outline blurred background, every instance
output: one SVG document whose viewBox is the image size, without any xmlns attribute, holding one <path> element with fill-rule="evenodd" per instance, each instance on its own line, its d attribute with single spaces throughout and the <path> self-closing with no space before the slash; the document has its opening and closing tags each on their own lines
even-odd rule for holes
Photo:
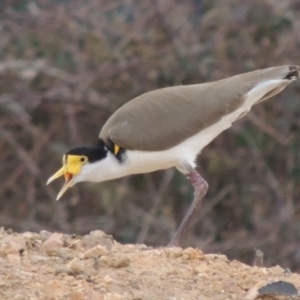
<svg viewBox="0 0 300 300">
<path fill-rule="evenodd" d="M 254 0 L 250 1 L 234 0 L 153 0 L 149 1 L 127 0 L 38 0 L 0 1 L 0 226 L 18 231 L 39 231 L 44 230 L 83 234 L 96 229 L 101 229 L 123 243 L 144 243 L 155 246 L 165 246 L 174 234 L 191 202 L 194 191 L 184 176 L 174 169 L 143 175 L 137 175 L 98 184 L 82 183 L 70 189 L 58 203 L 55 198 L 65 180 L 58 180 L 49 186 L 45 185 L 46 180 L 60 167 L 63 153 L 72 147 L 82 145 L 92 146 L 96 144 L 100 128 L 114 111 L 129 100 L 147 91 L 168 86 L 206 82 L 261 68 L 286 64 L 300 64 L 300 0 Z M 210 188 L 192 228 L 185 237 L 184 246 L 200 247 L 205 253 L 220 253 L 252 265 L 254 249 L 259 248 L 265 253 L 265 266 L 279 265 L 300 272 L 300 185 L 300 81 L 293 83 L 279 95 L 256 106 L 250 114 L 221 135 L 204 150 L 198 160 L 200 173 L 208 181 Z"/>
</svg>

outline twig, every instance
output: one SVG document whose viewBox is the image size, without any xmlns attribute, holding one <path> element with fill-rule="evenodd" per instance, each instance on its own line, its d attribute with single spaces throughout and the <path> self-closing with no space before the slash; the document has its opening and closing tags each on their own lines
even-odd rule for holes
<svg viewBox="0 0 300 300">
<path fill-rule="evenodd" d="M 51 76 L 56 77 L 60 79 L 69 83 L 74 84 L 76 83 L 76 78 L 73 76 L 59 69 L 55 68 L 52 66 L 48 66 L 45 61 L 46 60 L 32 60 L 34 61 L 26 60 L 7 60 L 9 61 L 1 62 L 0 65 L 0 74 L 10 69 L 23 69 L 30 68 L 34 70 L 42 72 Z"/>
<path fill-rule="evenodd" d="M 287 137 L 281 134 L 268 124 L 261 118 L 252 112 L 249 112 L 247 115 L 248 119 L 252 121 L 251 122 L 257 126 L 263 131 L 267 133 L 275 139 L 276 141 L 285 146 L 289 146 L 294 137 L 294 134 L 291 135 Z"/>
<path fill-rule="evenodd" d="M 285 197 L 280 187 L 280 185 L 274 173 L 268 165 L 263 156 L 260 150 L 255 142 L 251 136 L 245 133 L 244 132 L 244 136 L 249 145 L 250 145 L 253 152 L 263 165 L 266 171 L 266 177 L 267 181 L 272 189 L 274 191 L 277 198 L 282 203 Z M 241 128 L 237 123 L 237 126 L 233 129 L 236 131 L 238 129 L 234 129 L 236 128 Z"/>
<path fill-rule="evenodd" d="M 197 221 L 197 222 L 204 218 L 213 208 L 216 205 L 231 191 L 233 190 L 234 186 L 233 184 L 229 184 L 222 189 L 218 193 L 214 198 L 209 201 L 207 205 L 205 205 Z"/>
<path fill-rule="evenodd" d="M 154 189 L 153 185 L 149 186 L 151 182 L 152 181 L 150 176 L 148 176 L 148 187 L 151 191 L 153 204 L 148 214 L 142 219 L 144 220 L 142 226 L 141 225 L 141 230 L 137 238 L 137 243 L 142 243 L 145 241 L 149 231 L 151 224 L 153 220 L 152 216 L 150 219 L 149 215 L 154 216 L 156 213 L 161 202 L 163 198 L 162 196 L 164 190 L 168 185 L 172 179 L 174 173 L 173 170 L 169 170 L 165 171 L 164 176 L 161 182 L 159 189 Z"/>
<path fill-rule="evenodd" d="M 23 162 L 34 176 L 38 176 L 40 174 L 40 170 L 33 159 L 31 157 L 25 150 L 20 143 L 17 142 L 14 138 L 10 132 L 3 128 L 0 123 L 0 131 L 1 135 L 8 143 L 11 147 L 12 149 Z"/>
</svg>

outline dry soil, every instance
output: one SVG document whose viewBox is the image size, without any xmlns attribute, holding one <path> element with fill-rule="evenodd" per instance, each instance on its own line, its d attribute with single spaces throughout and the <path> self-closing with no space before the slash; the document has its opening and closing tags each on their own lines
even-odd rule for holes
<svg viewBox="0 0 300 300">
<path fill-rule="evenodd" d="M 144 245 L 122 245 L 100 231 L 95 231 L 83 237 L 43 231 L 39 233 L 13 233 L 0 229 L 0 300 L 33 300 L 40 299 L 55 300 L 59 299 L 82 300 L 156 299 L 173 300 L 212 299 L 216 300 L 235 299 L 299 299 L 298 296 L 257 296 L 258 289 L 268 283 L 281 280 L 291 283 L 300 291 L 300 276 L 283 269 L 279 265 L 269 268 L 248 266 L 237 261 L 229 261 L 225 255 L 203 254 L 201 250 L 190 248 L 185 249 L 177 248 L 150 248 Z"/>
</svg>

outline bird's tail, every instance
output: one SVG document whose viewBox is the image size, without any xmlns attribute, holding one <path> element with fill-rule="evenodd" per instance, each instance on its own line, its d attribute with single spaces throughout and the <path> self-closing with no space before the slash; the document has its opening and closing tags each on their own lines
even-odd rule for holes
<svg viewBox="0 0 300 300">
<path fill-rule="evenodd" d="M 293 66 L 289 66 L 289 71 L 285 78 L 284 79 L 292 80 L 296 80 L 299 76 L 299 66 L 295 65 L 291 65 Z"/>
</svg>

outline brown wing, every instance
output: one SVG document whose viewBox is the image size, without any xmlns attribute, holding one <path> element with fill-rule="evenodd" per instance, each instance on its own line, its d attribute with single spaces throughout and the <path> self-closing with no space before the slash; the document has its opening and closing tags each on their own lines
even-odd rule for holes
<svg viewBox="0 0 300 300">
<path fill-rule="evenodd" d="M 170 148 L 196 134 L 203 129 L 218 121 L 222 116 L 226 115 L 240 107 L 245 101 L 244 96 L 258 83 L 262 81 L 276 79 L 283 79 L 289 72 L 289 67 L 285 66 L 261 70 L 247 73 L 211 83 L 171 87 L 157 90 L 146 93 L 134 99 L 127 103 L 119 109 L 111 116 L 102 129 L 99 137 L 107 143 L 110 139 L 116 144 L 125 149 L 148 151 L 158 151 Z"/>
</svg>

